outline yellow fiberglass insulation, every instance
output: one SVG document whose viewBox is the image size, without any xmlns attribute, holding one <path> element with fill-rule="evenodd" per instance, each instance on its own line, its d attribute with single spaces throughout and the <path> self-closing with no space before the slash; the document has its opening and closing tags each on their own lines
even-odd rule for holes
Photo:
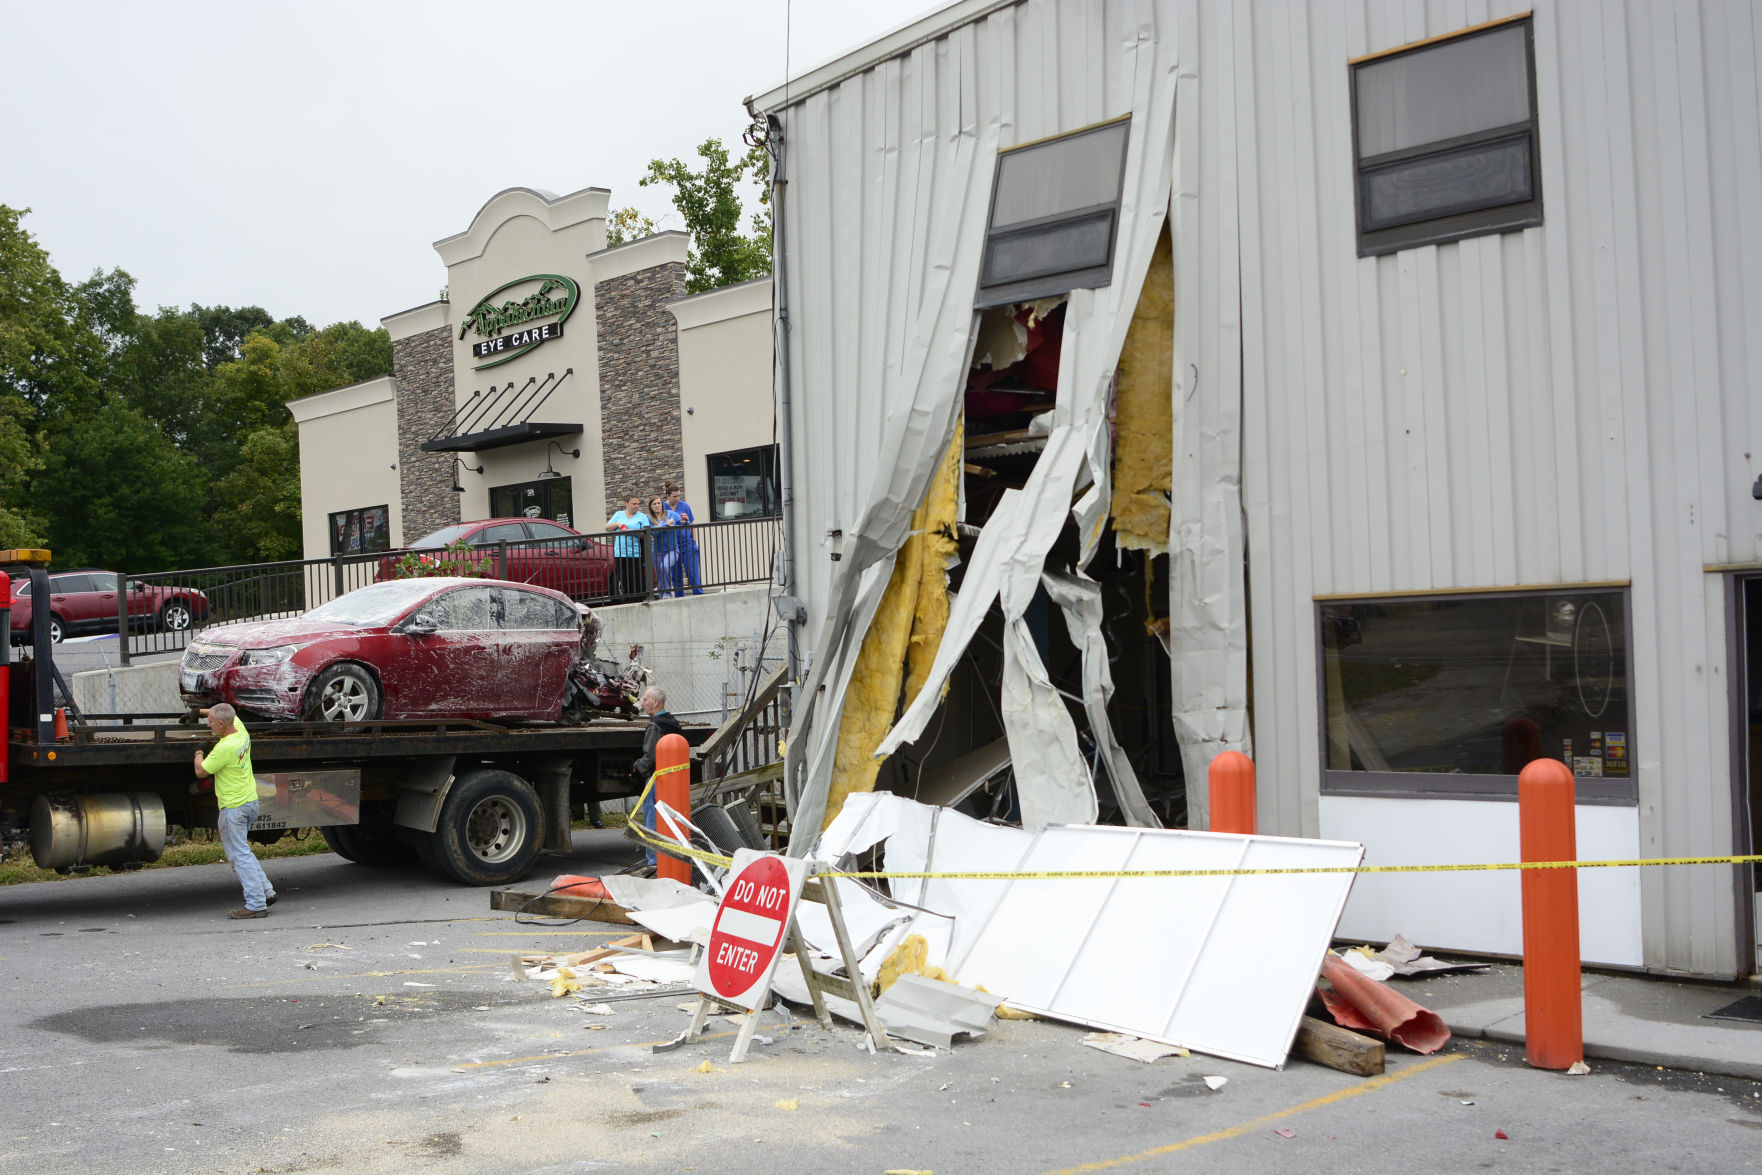
<svg viewBox="0 0 1762 1175">
<path fill-rule="evenodd" d="M 927 679 L 949 620 L 948 569 L 958 550 L 956 523 L 964 441 L 963 422 L 957 420 L 953 441 L 930 485 L 919 518 L 914 518 L 914 528 L 923 543 L 905 685 L 901 701 L 902 708 L 911 705 Z"/>
<path fill-rule="evenodd" d="M 1171 240 L 1166 223 L 1159 237 L 1122 350 L 1118 371 L 1111 515 L 1119 547 L 1164 552 L 1168 549 L 1170 510 L 1167 497 L 1171 487 L 1174 439 L 1172 409 L 1174 298 Z"/>
<path fill-rule="evenodd" d="M 845 697 L 823 825 L 829 826 L 849 794 L 872 791 L 881 764 L 873 753 L 898 716 L 909 659 L 913 682 L 907 701 L 922 685 L 948 622 L 947 559 L 955 550 L 956 491 L 964 446 L 962 430 L 958 423 L 951 443 L 911 521 L 909 537 L 897 552 L 891 576 L 860 650 Z"/>
</svg>

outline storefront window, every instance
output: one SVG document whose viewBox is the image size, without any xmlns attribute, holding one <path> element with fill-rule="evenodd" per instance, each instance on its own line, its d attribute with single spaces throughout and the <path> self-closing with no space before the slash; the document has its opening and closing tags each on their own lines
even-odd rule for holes
<svg viewBox="0 0 1762 1175">
<path fill-rule="evenodd" d="M 385 505 L 330 513 L 329 528 L 332 555 L 384 551 L 390 549 L 389 508 Z"/>
<path fill-rule="evenodd" d="M 1561 759 L 1579 776 L 1579 798 L 1586 801 L 1633 802 L 1633 737 L 1628 680 L 1626 592 L 1619 590 L 1564 590 L 1541 593 L 1323 603 L 1318 608 L 1323 718 L 1324 791 L 1337 794 L 1414 794 L 1515 795 L 1516 774 L 1538 756 Z"/>
<path fill-rule="evenodd" d="M 777 445 L 708 455 L 707 459 L 711 491 L 711 522 L 748 517 L 774 516 L 780 513 L 777 465 Z"/>
<path fill-rule="evenodd" d="M 570 477 L 559 477 L 491 488 L 490 493 L 491 517 L 517 517 L 550 519 L 566 526 L 575 526 L 573 515 L 571 481 Z"/>
</svg>

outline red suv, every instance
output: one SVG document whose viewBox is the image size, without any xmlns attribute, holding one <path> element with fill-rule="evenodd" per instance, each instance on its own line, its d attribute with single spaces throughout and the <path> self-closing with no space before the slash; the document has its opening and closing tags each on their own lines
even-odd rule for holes
<svg viewBox="0 0 1762 1175">
<path fill-rule="evenodd" d="M 50 640 L 59 644 L 66 636 L 89 632 L 116 632 L 118 613 L 118 573 L 89 569 L 50 573 L 48 580 L 50 595 Z M 134 581 L 129 594 L 128 614 L 136 625 L 155 624 L 165 631 L 183 631 L 208 615 L 208 601 L 203 592 L 189 588 L 165 587 Z M 22 575 L 13 579 L 10 606 L 10 632 L 13 643 L 29 643 L 32 639 L 32 619 L 35 603 L 30 579 Z"/>
<path fill-rule="evenodd" d="M 428 559 L 443 566 L 459 563 L 458 557 L 440 550 L 462 541 L 474 550 L 471 559 L 496 559 L 500 543 L 508 543 L 506 568 L 491 568 L 497 578 L 546 587 L 582 600 L 609 597 L 614 556 L 608 539 L 585 536 L 565 525 L 541 518 L 500 518 L 453 524 L 416 540 L 407 547 Z M 401 556 L 395 553 L 381 558 L 376 580 L 395 579 L 395 565 Z"/>
</svg>

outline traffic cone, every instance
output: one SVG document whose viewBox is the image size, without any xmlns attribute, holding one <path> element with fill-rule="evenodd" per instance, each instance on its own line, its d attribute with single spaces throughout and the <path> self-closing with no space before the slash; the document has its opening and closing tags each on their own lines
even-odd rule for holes
<svg viewBox="0 0 1762 1175">
<path fill-rule="evenodd" d="M 65 707 L 57 707 L 54 714 L 54 737 L 56 741 L 68 741 L 71 737 Z"/>
</svg>

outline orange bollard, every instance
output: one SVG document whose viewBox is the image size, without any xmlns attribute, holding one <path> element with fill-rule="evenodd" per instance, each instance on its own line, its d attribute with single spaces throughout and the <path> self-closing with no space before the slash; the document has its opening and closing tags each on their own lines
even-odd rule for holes
<svg viewBox="0 0 1762 1175">
<path fill-rule="evenodd" d="M 1255 768 L 1251 759 L 1241 752 L 1227 751 L 1215 756 L 1209 768 L 1210 831 L 1253 835 L 1256 830 Z"/>
<path fill-rule="evenodd" d="M 658 741 L 655 754 L 657 773 L 674 766 L 687 768 L 658 775 L 655 783 L 655 795 L 657 803 L 657 826 L 664 828 L 658 804 L 665 804 L 682 816 L 688 816 L 691 808 L 689 763 L 691 746 L 681 734 L 667 734 Z M 663 850 L 657 850 L 657 878 L 671 878 L 689 885 L 692 879 L 690 860 L 670 856 Z"/>
<path fill-rule="evenodd" d="M 1526 1060 L 1533 1067 L 1563 1071 L 1583 1059 L 1582 1003 L 1580 974 L 1579 911 L 1576 869 L 1522 870 L 1522 918 Z M 1576 860 L 1575 783 L 1571 770 L 1558 759 L 1534 759 L 1519 774 L 1520 859 L 1525 862 Z"/>
</svg>

